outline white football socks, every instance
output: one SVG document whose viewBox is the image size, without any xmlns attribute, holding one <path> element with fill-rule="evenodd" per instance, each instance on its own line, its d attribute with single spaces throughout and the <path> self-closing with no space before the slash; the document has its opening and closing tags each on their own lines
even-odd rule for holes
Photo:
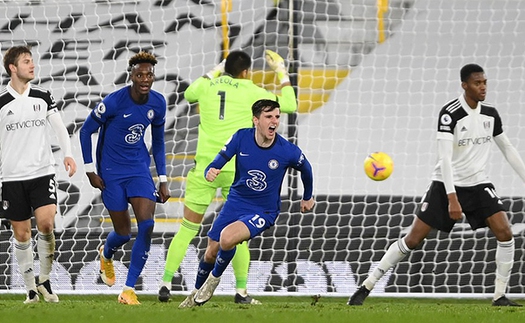
<svg viewBox="0 0 525 323">
<path fill-rule="evenodd" d="M 40 266 L 39 283 L 44 282 L 50 278 L 50 274 L 52 269 L 52 264 L 54 259 L 55 245 L 55 237 L 53 232 L 48 233 L 50 234 L 45 234 L 39 231 L 37 241 L 37 249 L 40 262 Z"/>
<path fill-rule="evenodd" d="M 497 246 L 495 258 L 496 266 L 496 272 L 495 287 L 494 300 L 496 300 L 503 296 L 505 293 L 510 276 L 514 261 L 515 243 L 513 237 L 511 240 L 503 242 L 499 241 L 497 242 Z"/>
<path fill-rule="evenodd" d="M 36 287 L 33 264 L 33 252 L 32 248 L 31 239 L 27 241 L 23 242 L 18 241 L 14 238 L 14 252 L 16 257 L 20 272 L 22 276 L 28 292 L 31 290 L 36 291 Z"/>
<path fill-rule="evenodd" d="M 363 283 L 363 284 L 368 290 L 372 290 L 377 282 L 379 281 L 388 270 L 400 262 L 411 250 L 407 246 L 403 237 L 390 246 L 385 254 L 381 259 L 378 265 L 372 272 L 369 276 Z"/>
</svg>

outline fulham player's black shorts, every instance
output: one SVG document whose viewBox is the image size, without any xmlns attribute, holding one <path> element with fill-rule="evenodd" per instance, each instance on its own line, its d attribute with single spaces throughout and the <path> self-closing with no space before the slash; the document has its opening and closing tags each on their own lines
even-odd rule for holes
<svg viewBox="0 0 525 323">
<path fill-rule="evenodd" d="M 23 221 L 29 219 L 33 216 L 33 211 L 39 207 L 51 204 L 57 204 L 57 193 L 55 175 L 49 175 L 41 177 L 22 181 L 2 182 L 2 216 L 13 221 Z"/>
<path fill-rule="evenodd" d="M 501 200 L 497 194 L 492 183 L 484 183 L 470 187 L 462 187 L 456 186 L 456 193 L 463 212 L 468 222 L 473 230 L 487 226 L 486 221 L 487 218 L 501 211 L 506 211 Z M 448 199 L 443 182 L 433 181 L 423 197 L 421 202 L 417 209 L 416 214 L 423 222 L 436 229 L 446 232 L 450 232 L 456 222 L 450 218 L 448 210 Z"/>
</svg>

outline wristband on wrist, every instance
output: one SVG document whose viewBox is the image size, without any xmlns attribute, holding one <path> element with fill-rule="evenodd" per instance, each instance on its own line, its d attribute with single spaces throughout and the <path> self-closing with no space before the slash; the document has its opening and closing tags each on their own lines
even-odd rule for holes
<svg viewBox="0 0 525 323">
<path fill-rule="evenodd" d="M 280 79 L 280 84 L 284 84 L 285 83 L 290 82 L 290 79 L 288 75 L 286 75 L 281 78 Z"/>
<path fill-rule="evenodd" d="M 95 168 L 94 163 L 90 163 L 88 164 L 84 164 L 84 168 L 86 173 L 93 173 L 95 172 Z"/>
</svg>

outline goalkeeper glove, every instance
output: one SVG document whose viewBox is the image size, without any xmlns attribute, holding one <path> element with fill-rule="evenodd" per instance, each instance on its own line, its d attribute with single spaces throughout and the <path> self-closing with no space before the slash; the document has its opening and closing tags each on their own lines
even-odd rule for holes
<svg viewBox="0 0 525 323">
<path fill-rule="evenodd" d="M 289 76 L 284 64 L 284 60 L 280 55 L 275 52 L 270 50 L 266 50 L 265 53 L 265 57 L 268 64 L 272 70 L 276 73 L 279 80 L 281 84 L 288 82 L 290 82 Z"/>
<path fill-rule="evenodd" d="M 220 63 L 211 70 L 205 74 L 210 79 L 216 78 L 217 77 L 224 73 L 225 59 L 223 59 Z"/>
</svg>

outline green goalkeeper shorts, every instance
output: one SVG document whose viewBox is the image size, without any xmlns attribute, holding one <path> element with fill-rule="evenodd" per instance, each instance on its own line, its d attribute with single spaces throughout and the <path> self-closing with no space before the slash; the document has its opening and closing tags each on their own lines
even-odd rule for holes
<svg viewBox="0 0 525 323">
<path fill-rule="evenodd" d="M 226 200 L 228 193 L 233 181 L 235 173 L 233 172 L 221 172 L 213 182 L 208 182 L 204 176 L 204 170 L 197 170 L 194 166 L 189 172 L 186 179 L 185 196 L 185 206 L 194 212 L 204 215 L 208 207 L 213 200 L 217 195 L 217 189 L 221 189 L 221 195 L 224 201 Z"/>
</svg>

